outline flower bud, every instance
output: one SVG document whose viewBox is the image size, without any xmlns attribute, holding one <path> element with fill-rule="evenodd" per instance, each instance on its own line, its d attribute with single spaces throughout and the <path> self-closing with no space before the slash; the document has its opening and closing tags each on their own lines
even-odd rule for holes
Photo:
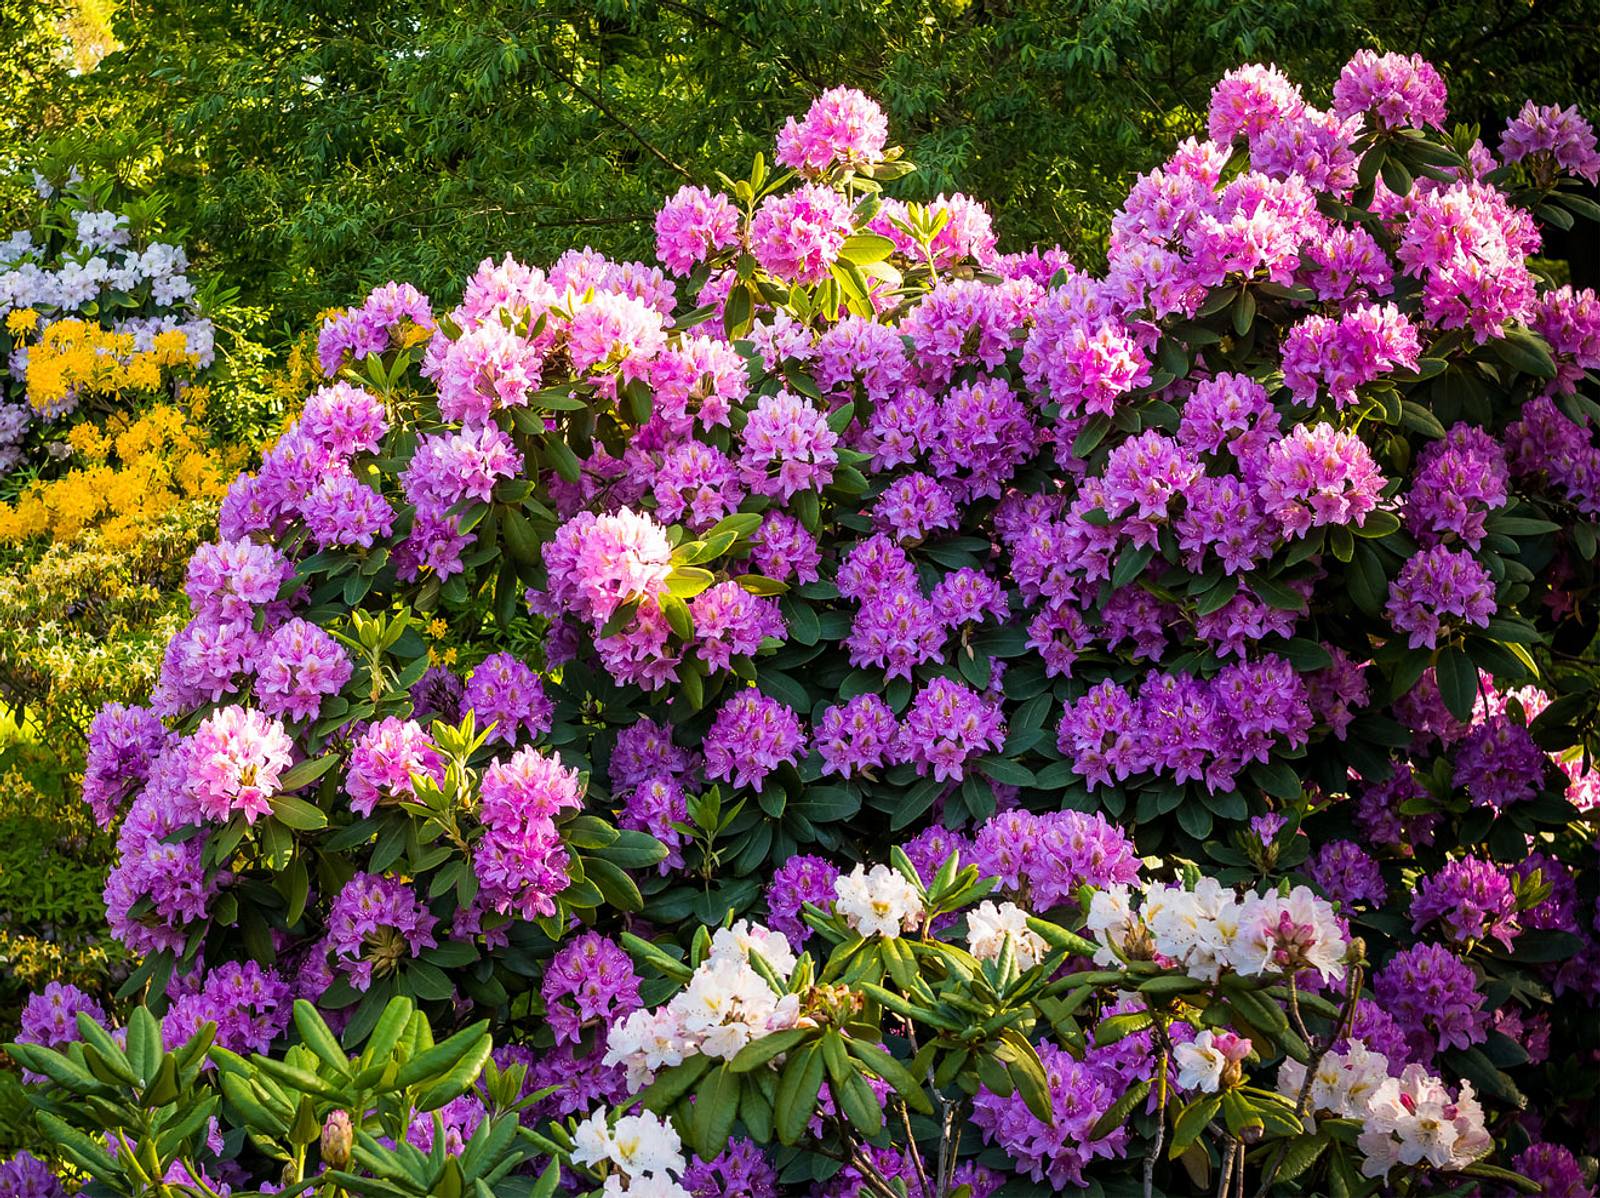
<svg viewBox="0 0 1600 1198">
<path fill-rule="evenodd" d="M 335 1110 L 327 1117 L 321 1133 L 320 1150 L 323 1163 L 332 1169 L 343 1169 L 350 1163 L 354 1134 L 350 1115 L 342 1110 Z"/>
</svg>

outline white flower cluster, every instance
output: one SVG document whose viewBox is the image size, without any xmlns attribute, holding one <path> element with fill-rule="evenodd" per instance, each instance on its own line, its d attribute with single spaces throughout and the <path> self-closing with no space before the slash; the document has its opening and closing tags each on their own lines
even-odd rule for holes
<svg viewBox="0 0 1600 1198">
<path fill-rule="evenodd" d="M 1417 1063 L 1408 1064 L 1398 1077 L 1391 1076 L 1386 1055 L 1368 1050 L 1360 1040 L 1351 1040 L 1346 1052 L 1329 1052 L 1320 1063 L 1311 1083 L 1310 1102 L 1312 1110 L 1361 1121 L 1364 1126 L 1357 1143 L 1365 1158 L 1361 1169 L 1368 1177 L 1386 1177 L 1395 1166 L 1426 1164 L 1442 1170 L 1459 1170 L 1487 1153 L 1493 1144 L 1484 1124 L 1484 1114 L 1469 1081 L 1463 1081 L 1458 1097 L 1452 1097 L 1444 1082 Z M 1278 1091 L 1297 1098 L 1307 1078 L 1305 1066 L 1288 1059 L 1279 1068 Z"/>
<path fill-rule="evenodd" d="M 1205 1029 L 1199 1032 L 1192 1041 L 1178 1044 L 1173 1048 L 1173 1059 L 1179 1070 L 1177 1084 L 1180 1088 L 1215 1093 L 1220 1089 L 1224 1073 L 1229 1065 L 1242 1063 L 1252 1050 L 1252 1041 L 1230 1031 Z"/>
<path fill-rule="evenodd" d="M 647 1110 L 637 1115 L 624 1115 L 611 1125 L 607 1111 L 603 1108 L 594 1112 L 576 1128 L 571 1159 L 577 1165 L 616 1169 L 605 1176 L 603 1192 L 606 1198 L 628 1194 L 632 1198 L 692 1198 L 677 1180 L 687 1168 L 680 1137 L 671 1124 Z"/>
<path fill-rule="evenodd" d="M 1011 940 L 1015 959 L 1019 968 L 1025 970 L 1036 965 L 1049 954 L 1049 945 L 1043 938 L 1027 927 L 1027 912 L 1012 902 L 996 903 L 985 901 L 967 914 L 967 938 L 970 951 L 978 960 L 991 960 L 999 956 L 1007 939 Z"/>
<path fill-rule="evenodd" d="M 710 951 L 682 991 L 659 1009 L 635 1011 L 608 1031 L 605 1064 L 624 1064 L 631 1092 L 647 1086 L 656 1073 L 698 1053 L 722 1059 L 732 1058 L 746 1045 L 776 1031 L 801 1025 L 798 995 L 779 995 L 750 963 L 750 952 L 757 953 L 779 978 L 788 979 L 797 960 L 785 937 L 760 925 L 741 921 L 714 934 Z"/>
<path fill-rule="evenodd" d="M 1103 947 L 1094 957 L 1099 965 L 1118 965 L 1117 949 L 1126 954 L 1146 942 L 1156 958 L 1180 966 L 1196 980 L 1216 981 L 1226 969 L 1245 976 L 1315 969 L 1325 981 L 1342 977 L 1348 942 L 1331 905 L 1305 887 L 1295 887 L 1286 897 L 1275 893 L 1240 897 L 1213 878 L 1202 878 L 1192 892 L 1177 884 L 1151 884 L 1142 888 L 1136 910 L 1131 888 L 1117 885 L 1093 895 L 1085 927 Z"/>
<path fill-rule="evenodd" d="M 897 870 L 881 863 L 870 868 L 858 864 L 850 874 L 840 876 L 834 883 L 836 898 L 834 908 L 863 939 L 876 934 L 891 939 L 915 928 L 922 918 L 923 906 L 916 887 Z"/>
<path fill-rule="evenodd" d="M 152 243 L 143 250 L 128 248 L 98 253 L 83 245 L 78 252 L 82 257 L 64 256 L 54 270 L 33 260 L 35 253 L 31 244 L 23 258 L 6 264 L 10 268 L 0 272 L 0 316 L 12 308 L 31 308 L 53 315 L 74 314 L 109 291 L 131 293 L 148 281 L 151 301 L 159 309 L 172 309 L 194 297 L 196 287 L 186 274 L 188 263 L 182 247 L 163 243 Z M 15 235 L 8 246 L 17 246 Z"/>
</svg>

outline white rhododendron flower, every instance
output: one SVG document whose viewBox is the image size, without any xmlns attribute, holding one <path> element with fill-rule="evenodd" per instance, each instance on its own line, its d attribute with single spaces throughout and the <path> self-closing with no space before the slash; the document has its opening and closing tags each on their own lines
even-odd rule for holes
<svg viewBox="0 0 1600 1198">
<path fill-rule="evenodd" d="M 1212 983 L 1229 970 L 1244 976 L 1316 970 L 1325 981 L 1342 977 L 1348 942 L 1331 905 L 1306 887 L 1295 887 L 1287 896 L 1246 894 L 1242 899 L 1213 878 L 1201 878 L 1192 891 L 1176 884 L 1146 886 L 1135 911 L 1132 890 L 1120 885 L 1096 892 L 1091 899 L 1085 927 L 1101 946 L 1094 959 L 1103 966 L 1119 965 L 1118 951 L 1128 955 L 1131 941 L 1140 940 L 1146 953 L 1183 968 L 1191 977 Z"/>
<path fill-rule="evenodd" d="M 980 960 L 990 960 L 999 957 L 1006 939 L 1012 940 L 1014 957 L 1020 969 L 1026 970 L 1038 964 L 1049 952 L 1049 945 L 1043 938 L 1027 927 L 1027 912 L 1012 902 L 997 904 L 985 901 L 968 914 L 968 944 L 972 955 Z"/>
<path fill-rule="evenodd" d="M 1459 1170 L 1489 1151 L 1494 1142 L 1484 1127 L 1484 1115 L 1469 1081 L 1463 1081 L 1459 1096 L 1453 1099 L 1443 1081 L 1417 1063 L 1408 1064 L 1399 1078 L 1386 1078 L 1369 1100 L 1365 1121 L 1366 1127 L 1356 1142 L 1366 1157 L 1361 1170 L 1369 1177 L 1386 1176 L 1395 1164 L 1414 1165 L 1426 1162 L 1437 1168 Z"/>
<path fill-rule="evenodd" d="M 880 864 L 869 869 L 859 864 L 850 874 L 839 877 L 834 884 L 836 896 L 835 910 L 864 938 L 877 934 L 891 939 L 915 928 L 923 913 L 921 898 L 912 883 L 891 867 Z"/>
<path fill-rule="evenodd" d="M 676 1181 L 666 1176 L 627 1178 L 615 1174 L 606 1178 L 602 1192 L 603 1198 L 670 1198 L 694 1198 L 693 1194 Z"/>
<path fill-rule="evenodd" d="M 624 1115 L 613 1125 L 609 1124 L 606 1109 L 594 1111 L 575 1131 L 572 1159 L 577 1164 L 590 1166 L 611 1164 L 630 1178 L 642 1178 L 665 1173 L 681 1174 L 686 1167 L 680 1138 L 670 1123 L 647 1111 L 637 1115 Z"/>
<path fill-rule="evenodd" d="M 1325 981 L 1343 977 L 1347 941 L 1330 904 L 1303 886 L 1297 886 L 1285 897 L 1272 893 L 1263 897 L 1247 896 L 1239 913 L 1240 934 L 1232 954 L 1235 971 L 1246 975 L 1270 972 L 1292 972 L 1302 968 L 1315 969 Z"/>
<path fill-rule="evenodd" d="M 643 1009 L 630 1013 L 625 1019 L 611 1027 L 607 1037 L 604 1063 L 609 1066 L 625 1064 L 629 1089 L 633 1093 L 648 1085 L 658 1071 L 681 1063 L 689 1049 L 673 1011 L 664 1007 L 654 1011 Z"/>
<path fill-rule="evenodd" d="M 708 960 L 732 959 L 747 962 L 751 951 L 755 952 L 780 976 L 786 977 L 792 973 L 797 961 L 793 948 L 785 936 L 760 924 L 740 919 L 729 928 L 717 930 L 713 936 Z"/>
<path fill-rule="evenodd" d="M 1220 1088 L 1224 1073 L 1229 1064 L 1242 1062 L 1249 1054 L 1252 1048 L 1251 1041 L 1228 1031 L 1215 1032 L 1208 1029 L 1197 1034 L 1192 1042 L 1178 1044 L 1173 1049 L 1174 1060 L 1179 1069 L 1177 1084 L 1181 1088 L 1213 1093 Z"/>
<path fill-rule="evenodd" d="M 1353 1039 L 1346 1052 L 1328 1052 L 1311 1081 L 1311 1110 L 1360 1121 L 1364 1125 L 1356 1143 L 1365 1157 L 1361 1169 L 1367 1177 L 1385 1177 L 1397 1165 L 1427 1164 L 1440 1169 L 1459 1170 L 1489 1152 L 1494 1142 L 1485 1127 L 1484 1114 L 1470 1083 L 1465 1081 L 1454 1098 L 1445 1083 L 1417 1063 L 1408 1064 L 1398 1078 L 1389 1075 L 1388 1058 Z M 1307 1078 L 1304 1066 L 1289 1059 L 1280 1066 L 1277 1089 L 1286 1096 L 1297 1097 Z"/>
<path fill-rule="evenodd" d="M 1387 1058 L 1383 1054 L 1372 1051 L 1360 1040 L 1351 1040 L 1346 1052 L 1329 1052 L 1323 1057 L 1313 1078 L 1310 1094 L 1311 1109 L 1349 1118 L 1361 1118 L 1379 1087 L 1389 1078 Z M 1296 1099 L 1305 1082 L 1305 1066 L 1291 1058 L 1284 1061 L 1279 1070 L 1279 1092 Z"/>
<path fill-rule="evenodd" d="M 760 925 L 742 921 L 715 934 L 712 948 L 683 989 L 657 1011 L 637 1010 L 609 1030 L 604 1063 L 625 1066 L 631 1092 L 644 1088 L 658 1071 L 698 1054 L 729 1060 L 748 1044 L 773 1032 L 806 1025 L 799 1016 L 799 995 L 777 993 L 748 961 L 751 949 L 760 954 L 781 978 L 793 971 L 796 960 L 784 937 Z"/>
</svg>

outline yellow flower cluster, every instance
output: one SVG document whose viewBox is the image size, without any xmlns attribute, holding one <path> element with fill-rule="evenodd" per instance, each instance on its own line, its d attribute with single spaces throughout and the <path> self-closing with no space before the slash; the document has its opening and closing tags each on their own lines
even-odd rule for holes
<svg viewBox="0 0 1600 1198">
<path fill-rule="evenodd" d="M 9 312 L 6 319 L 6 327 L 8 332 L 15 336 L 19 336 L 33 331 L 37 328 L 39 321 L 39 315 L 37 311 L 30 308 L 17 308 Z"/>
<path fill-rule="evenodd" d="M 172 330 L 155 334 L 150 350 L 138 351 L 134 334 L 113 332 L 82 320 L 61 320 L 46 327 L 36 343 L 30 346 L 26 371 L 26 394 L 35 411 L 54 412 L 70 395 L 83 393 L 120 397 L 130 392 L 150 394 L 162 388 L 166 371 L 179 366 L 194 367 L 198 358 L 189 352 L 184 332 Z M 7 327 L 17 334 L 28 330 L 11 327 L 11 313 Z"/>
<path fill-rule="evenodd" d="M 73 539 L 86 529 L 96 526 L 112 547 L 129 547 L 158 519 L 181 503 L 196 500 L 219 502 L 231 479 L 244 464 L 248 452 L 243 446 L 209 447 L 206 430 L 173 405 L 159 404 L 137 416 L 115 415 L 102 430 L 84 421 L 67 434 L 79 465 L 57 479 L 32 483 L 11 505 L 0 504 L 0 543 L 16 543 L 47 535 L 57 541 Z M 184 396 L 192 402 L 204 399 L 203 388 L 190 388 Z"/>
</svg>

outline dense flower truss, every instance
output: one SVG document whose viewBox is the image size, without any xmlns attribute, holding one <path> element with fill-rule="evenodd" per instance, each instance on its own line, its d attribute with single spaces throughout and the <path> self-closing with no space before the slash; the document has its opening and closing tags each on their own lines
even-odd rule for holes
<svg viewBox="0 0 1600 1198">
<path fill-rule="evenodd" d="M 913 205 L 880 194 L 905 169 L 871 100 L 836 89 L 783 131 L 777 160 L 791 171 L 679 190 L 656 221 L 662 268 L 573 250 L 548 267 L 484 260 L 453 307 L 392 282 L 321 330 L 329 384 L 222 503 L 219 540 L 196 553 L 187 580 L 193 618 L 171 642 L 150 709 L 109 709 L 95 725 L 86 790 L 101 820 L 122 819 L 107 912 L 156 996 L 175 967 L 185 1021 L 213 1008 L 240 1044 L 279 1034 L 283 987 L 324 1006 L 359 1045 L 397 993 L 452 1021 L 476 1007 L 548 1085 L 528 1120 L 585 1116 L 559 1135 L 604 1194 L 705 1193 L 738 1176 L 756 1192 L 946 1196 L 880 1117 L 910 1075 L 895 1053 L 966 1015 L 920 1021 L 942 985 L 1026 1003 L 984 1069 L 962 1058 L 933 1088 L 985 1144 L 958 1183 L 987 1194 L 1005 1173 L 1058 1188 L 1243 1170 L 1311 1192 L 1443 1189 L 1515 1159 L 1547 1179 L 1596 1148 L 1591 1103 L 1548 1071 L 1597 1050 L 1587 1009 L 1600 996 L 1593 649 L 1600 479 L 1592 374 L 1600 365 L 1600 301 L 1534 272 L 1542 225 L 1588 215 L 1594 139 L 1579 114 L 1530 108 L 1508 125 L 1500 161 L 1448 121 L 1444 81 L 1421 59 L 1364 52 L 1339 77 L 1327 109 L 1272 67 L 1242 66 L 1217 84 L 1206 128 L 1129 189 L 1098 273 L 1047 249 L 1001 255 L 982 204 L 959 194 Z M 596 1112 L 646 1087 L 646 1106 L 672 1127 Z M 760 1088 L 793 1064 L 815 1101 Z M 440 1119 L 447 1136 L 470 1137 L 483 1103 Z M 1284 1149 L 1248 1152 L 1259 1112 Z M 1096 995 L 1045 985 L 1065 969 Z"/>
<path fill-rule="evenodd" d="M 138 205 L 126 213 L 107 209 L 104 196 L 74 173 L 59 189 L 39 176 L 40 209 L 35 227 L 13 231 L 0 247 L 0 476 L 24 465 L 48 465 L 85 448 L 65 439 L 72 417 L 178 393 L 215 358 L 213 324 L 200 310 L 197 284 L 188 276 L 188 259 L 183 247 L 150 238 L 148 217 Z"/>
</svg>

